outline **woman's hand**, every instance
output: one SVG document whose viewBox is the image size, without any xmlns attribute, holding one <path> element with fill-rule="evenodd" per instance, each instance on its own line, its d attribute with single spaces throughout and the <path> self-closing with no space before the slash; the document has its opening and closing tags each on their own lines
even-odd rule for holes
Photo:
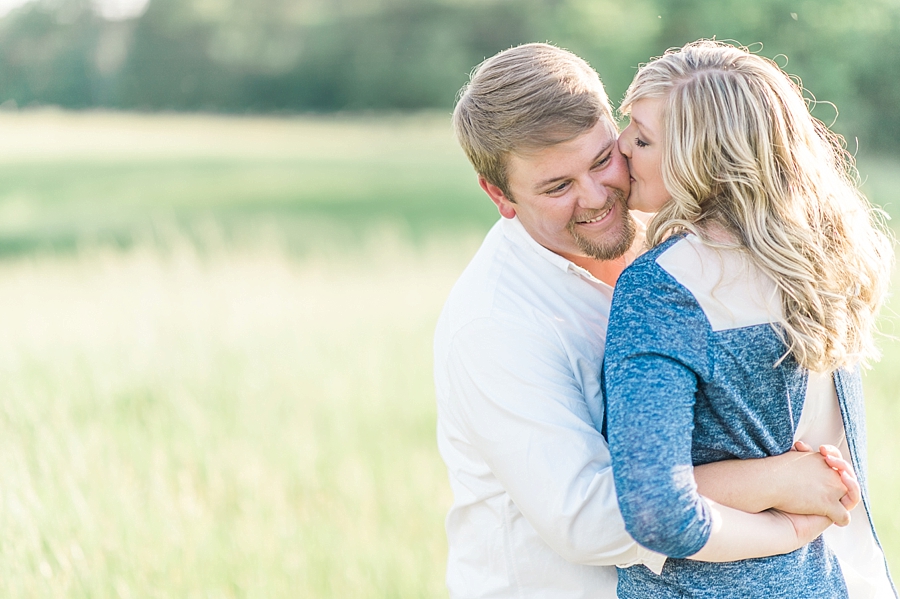
<svg viewBox="0 0 900 599">
<path fill-rule="evenodd" d="M 846 511 L 846 518 L 840 510 L 830 510 L 823 514 L 831 518 L 834 523 L 839 526 L 846 526 L 850 521 L 850 512 L 861 502 L 861 488 L 851 464 L 843 458 L 842 453 L 833 445 L 821 445 L 817 451 L 824 459 L 825 464 L 838 474 L 842 483 L 846 489 L 846 493 L 841 496 L 839 500 Z M 802 441 L 797 441 L 794 445 L 794 451 L 809 453 L 813 451 L 812 447 Z"/>
<path fill-rule="evenodd" d="M 774 508 L 784 512 L 825 516 L 838 525 L 845 526 L 850 522 L 850 511 L 860 502 L 861 492 L 852 467 L 834 446 L 823 445 L 817 453 L 805 443 L 798 442 L 792 451 L 773 457 L 743 460 L 727 460 L 694 467 L 694 475 L 701 494 L 721 504 L 750 513 L 758 513 Z"/>
<path fill-rule="evenodd" d="M 806 443 L 798 440 L 792 451 L 770 459 L 776 462 L 773 472 L 775 499 L 771 507 L 785 513 L 806 515 L 825 516 L 838 526 L 847 526 L 850 522 L 850 512 L 861 500 L 861 489 L 851 466 L 835 446 L 823 445 L 817 453 Z"/>
<path fill-rule="evenodd" d="M 775 510 L 769 510 L 774 515 L 789 521 L 793 527 L 797 540 L 797 548 L 799 548 L 815 539 L 823 533 L 833 522 L 827 516 L 794 514 Z"/>
</svg>

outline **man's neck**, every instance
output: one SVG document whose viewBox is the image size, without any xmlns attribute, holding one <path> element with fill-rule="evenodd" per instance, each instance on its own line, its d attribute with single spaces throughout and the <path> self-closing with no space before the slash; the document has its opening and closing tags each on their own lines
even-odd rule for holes
<svg viewBox="0 0 900 599">
<path fill-rule="evenodd" d="M 586 270 L 597 279 L 613 287 L 614 287 L 619 276 L 628 264 L 635 258 L 628 253 L 612 260 L 603 261 L 587 257 L 570 257 L 570 260 L 575 264 Z"/>
</svg>

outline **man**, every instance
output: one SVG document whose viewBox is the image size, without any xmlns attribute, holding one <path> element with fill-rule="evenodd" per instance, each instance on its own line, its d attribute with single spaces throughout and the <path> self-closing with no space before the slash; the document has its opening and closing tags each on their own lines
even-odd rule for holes
<svg viewBox="0 0 900 599">
<path fill-rule="evenodd" d="M 566 51 L 544 44 L 530 44 L 504 51 L 481 64 L 463 91 L 453 116 L 458 139 L 478 174 L 478 182 L 502 215 L 452 291 L 437 327 L 435 338 L 435 377 L 438 407 L 438 444 L 448 469 L 455 500 L 446 522 L 449 545 L 447 583 L 452 597 L 615 597 L 615 567 L 642 563 L 658 571 L 666 558 L 637 546 L 626 533 L 618 510 L 606 442 L 598 430 L 603 420 L 600 374 L 612 287 L 634 252 L 636 229 L 626 204 L 630 181 L 627 164 L 615 145 L 617 133 L 609 103 L 597 74 L 584 61 Z M 713 464 L 695 469 L 701 491 L 717 501 L 749 512 L 776 506 L 794 512 L 826 514 L 837 522 L 850 518 L 839 501 L 847 490 L 817 454 L 793 454 L 762 460 Z M 801 498 L 793 491 L 792 478 L 810 489 Z"/>
</svg>

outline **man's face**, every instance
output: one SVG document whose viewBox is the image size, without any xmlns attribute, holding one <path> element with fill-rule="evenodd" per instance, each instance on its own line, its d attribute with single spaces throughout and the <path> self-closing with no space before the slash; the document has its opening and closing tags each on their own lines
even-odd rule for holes
<svg viewBox="0 0 900 599">
<path fill-rule="evenodd" d="M 508 164 L 508 186 L 512 198 L 482 179 L 481 184 L 505 218 L 516 215 L 528 233 L 541 245 L 583 267 L 592 260 L 610 260 L 620 257 L 630 248 L 635 236 L 635 227 L 626 205 L 629 189 L 629 173 L 624 159 L 617 148 L 615 127 L 610 121 L 601 119 L 592 129 L 572 140 L 525 154 L 511 155 Z"/>
</svg>

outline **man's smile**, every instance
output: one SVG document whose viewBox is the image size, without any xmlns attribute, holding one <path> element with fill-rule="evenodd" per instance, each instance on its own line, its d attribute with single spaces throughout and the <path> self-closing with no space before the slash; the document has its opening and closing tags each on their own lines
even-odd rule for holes
<svg viewBox="0 0 900 599">
<path fill-rule="evenodd" d="M 593 217 L 588 219 L 576 219 L 577 224 L 590 224 L 599 222 L 606 218 L 615 206 L 614 204 L 604 210 L 600 213 Z"/>
</svg>

